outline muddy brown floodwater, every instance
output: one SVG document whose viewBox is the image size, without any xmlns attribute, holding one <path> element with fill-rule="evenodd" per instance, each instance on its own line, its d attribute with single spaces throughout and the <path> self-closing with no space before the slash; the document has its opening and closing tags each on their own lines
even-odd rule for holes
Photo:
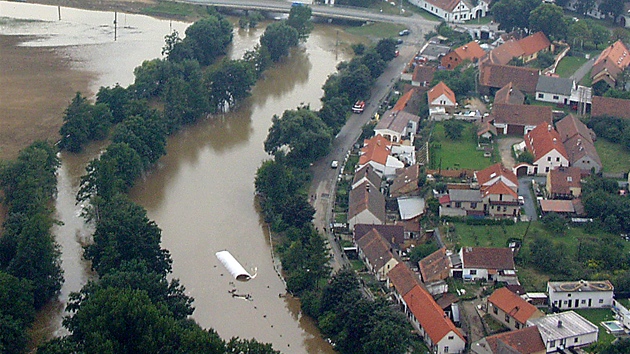
<svg viewBox="0 0 630 354">
<path fill-rule="evenodd" d="M 267 156 L 262 148 L 273 116 L 306 103 L 316 110 L 320 107 L 321 87 L 338 62 L 350 58 L 345 44 L 359 40 L 332 26 L 317 26 L 308 41 L 292 53 L 291 57 L 266 72 L 265 78 L 257 83 L 250 97 L 233 112 L 210 118 L 183 130 L 168 140 L 168 153 L 131 193 L 132 198 L 147 209 L 149 215 L 162 229 L 163 247 L 170 250 L 173 260 L 173 277 L 179 278 L 189 294 L 195 298 L 193 318 L 205 328 L 214 328 L 224 339 L 236 336 L 272 343 L 275 349 L 288 353 L 330 353 L 334 351 L 321 337 L 312 320 L 299 312 L 299 300 L 284 296 L 285 287 L 275 268 L 269 236 L 257 210 L 254 200 L 254 179 L 256 170 Z M 57 119 L 53 124 L 60 124 L 62 112 L 76 90 L 86 90 L 85 95 L 92 96 L 100 86 L 129 85 L 133 79 L 133 69 L 144 60 L 159 57 L 164 37 L 173 27 L 183 34 L 187 24 L 150 18 L 145 16 L 118 14 L 119 28 L 117 41 L 113 42 L 112 13 L 62 8 L 62 21 L 57 20 L 58 7 L 0 1 L 0 50 L 10 49 L 16 60 L 35 51 L 55 64 L 41 70 L 41 77 L 77 75 L 76 83 L 63 92 L 54 85 L 38 90 L 27 89 L 35 78 L 11 83 L 24 92 L 20 97 L 35 101 L 53 97 L 64 102 L 49 113 Z M 90 277 L 89 266 L 81 259 L 81 244 L 88 241 L 90 232 L 79 215 L 81 206 L 73 204 L 80 178 L 88 161 L 98 155 L 102 146 L 93 145 L 80 155 L 63 154 L 58 181 L 57 217 L 65 224 L 54 231 L 63 251 L 62 258 L 66 281 L 58 302 L 52 304 L 40 314 L 33 333 L 43 338 L 65 333 L 61 325 L 64 306 L 71 291 L 78 291 Z M 256 278 L 248 282 L 236 282 L 215 257 L 215 252 L 228 249 L 249 270 L 257 270 Z M 245 51 L 253 48 L 262 32 L 261 28 L 253 31 L 235 30 L 234 42 L 228 56 L 239 59 Z M 3 105 L 10 107 L 20 106 L 19 98 L 3 96 Z M 250 295 L 250 300 L 235 298 L 228 292 Z M 34 114 L 42 114 L 42 107 L 36 106 Z M 11 65 L 1 61 L 3 70 Z"/>
</svg>

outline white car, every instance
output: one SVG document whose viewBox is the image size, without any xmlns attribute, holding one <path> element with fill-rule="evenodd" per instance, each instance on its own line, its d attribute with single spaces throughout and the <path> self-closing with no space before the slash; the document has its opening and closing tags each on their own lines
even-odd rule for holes
<svg viewBox="0 0 630 354">
<path fill-rule="evenodd" d="M 339 163 L 338 162 L 337 160 L 333 160 L 331 163 L 331 168 L 335 169 L 338 168 Z"/>
<path fill-rule="evenodd" d="M 523 205 L 524 203 L 524 197 L 522 196 L 518 196 L 518 201 L 520 205 Z"/>
</svg>

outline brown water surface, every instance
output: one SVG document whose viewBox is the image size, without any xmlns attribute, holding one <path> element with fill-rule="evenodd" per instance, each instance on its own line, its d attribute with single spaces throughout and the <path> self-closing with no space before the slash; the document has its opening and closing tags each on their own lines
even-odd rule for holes
<svg viewBox="0 0 630 354">
<path fill-rule="evenodd" d="M 354 40 L 333 27 L 317 26 L 307 43 L 294 51 L 288 59 L 266 72 L 264 79 L 258 82 L 251 96 L 232 112 L 205 120 L 169 138 L 168 153 L 131 193 L 132 198 L 147 209 L 149 215 L 162 229 L 163 247 L 169 249 L 173 258 L 173 276 L 179 278 L 195 301 L 194 319 L 204 327 L 212 327 L 224 338 L 235 336 L 269 342 L 277 349 L 287 353 L 330 353 L 332 349 L 321 337 L 311 319 L 301 315 L 298 300 L 283 296 L 286 288 L 275 270 L 268 233 L 255 207 L 253 182 L 256 170 L 267 156 L 262 149 L 273 115 L 306 103 L 316 110 L 320 107 L 321 87 L 338 62 L 349 57 L 345 51 L 336 49 L 337 38 L 343 44 Z M 73 70 L 90 78 L 87 95 L 91 96 L 100 87 L 119 83 L 125 87 L 133 81 L 133 69 L 144 60 L 159 57 L 164 38 L 173 28 L 184 34 L 185 23 L 158 20 L 145 16 L 118 14 L 117 41 L 113 41 L 112 13 L 62 8 L 62 20 L 58 21 L 58 7 L 5 2 L 0 1 L 0 35 L 21 36 L 22 47 L 49 48 L 58 57 L 64 58 Z M 89 240 L 90 231 L 80 217 L 81 206 L 73 201 L 87 161 L 97 156 L 102 146 L 94 145 L 81 155 L 61 154 L 63 164 L 59 172 L 59 196 L 56 202 L 57 216 L 65 224 L 56 229 L 57 240 L 62 247 L 62 257 L 66 280 L 59 300 L 42 312 L 34 329 L 41 337 L 64 334 L 61 317 L 70 292 L 79 290 L 90 277 L 89 266 L 81 259 L 81 244 Z M 257 277 L 246 283 L 236 282 L 216 259 L 214 252 L 228 249 L 248 269 L 257 272 Z M 245 51 L 254 47 L 263 28 L 252 31 L 235 30 L 234 42 L 228 56 L 239 59 Z M 240 294 L 250 294 L 251 301 L 232 297 L 228 291 L 234 289 Z M 56 92 L 50 88 L 46 94 L 53 96 Z M 51 75 L 58 71 L 51 65 Z"/>
</svg>

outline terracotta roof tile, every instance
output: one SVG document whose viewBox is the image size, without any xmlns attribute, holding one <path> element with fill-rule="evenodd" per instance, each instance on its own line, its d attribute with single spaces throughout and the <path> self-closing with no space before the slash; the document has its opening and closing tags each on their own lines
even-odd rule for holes
<svg viewBox="0 0 630 354">
<path fill-rule="evenodd" d="M 453 68 L 457 66 L 463 62 L 467 60 L 474 62 L 482 58 L 486 55 L 486 52 L 481 48 L 477 42 L 472 41 L 457 48 L 451 52 L 446 54 L 441 60 L 442 66 L 448 67 L 449 62 L 453 64 Z"/>
<path fill-rule="evenodd" d="M 462 258 L 463 266 L 467 268 L 491 269 L 502 270 L 511 270 L 515 269 L 513 254 L 511 248 L 494 248 L 472 247 L 462 247 Z"/>
<path fill-rule="evenodd" d="M 535 156 L 535 160 L 538 160 L 554 149 L 569 161 L 569 158 L 560 136 L 556 130 L 548 123 L 544 122 L 525 135 L 524 139 L 527 150 L 531 152 Z"/>
<path fill-rule="evenodd" d="M 409 101 L 413 96 L 414 95 L 416 90 L 413 87 L 400 97 L 392 109 L 393 112 L 402 111 L 407 105 Z"/>
<path fill-rule="evenodd" d="M 493 294 L 489 296 L 487 301 L 503 311 L 515 319 L 522 324 L 524 324 L 535 315 L 534 318 L 541 317 L 542 313 L 537 308 L 506 288 L 499 288 L 493 292 Z"/>
<path fill-rule="evenodd" d="M 516 88 L 526 93 L 535 93 L 539 75 L 539 69 L 492 64 L 487 59 L 480 64 L 479 85 L 497 88 L 501 88 L 510 83 L 511 82 L 514 88 Z"/>
<path fill-rule="evenodd" d="M 514 125 L 531 126 L 537 126 L 544 123 L 550 124 L 552 121 L 552 109 L 548 106 L 524 105 L 500 104 L 495 104 L 492 111 L 492 115 L 494 119 L 495 124 L 498 123 Z"/>
<path fill-rule="evenodd" d="M 446 11 L 451 12 L 455 9 L 456 5 L 462 0 L 426 0 L 426 2 Z"/>
<path fill-rule="evenodd" d="M 381 135 L 377 135 L 372 138 L 364 141 L 364 146 L 361 150 L 361 155 L 359 161 L 359 165 L 363 165 L 371 161 L 373 161 L 386 166 L 387 158 L 390 154 L 391 148 L 391 142 Z"/>
<path fill-rule="evenodd" d="M 525 99 L 525 95 L 521 91 L 514 87 L 513 82 L 508 83 L 495 93 L 494 104 L 502 103 L 507 104 L 515 104 L 522 105 Z"/>
<path fill-rule="evenodd" d="M 397 225 L 385 225 L 363 224 L 356 224 L 354 230 L 354 241 L 356 242 L 369 232 L 375 230 L 379 232 L 381 236 L 392 244 L 402 244 L 404 241 L 404 227 Z"/>
<path fill-rule="evenodd" d="M 409 308 L 433 343 L 437 343 L 452 331 L 456 335 L 465 341 L 464 337 L 428 292 L 419 286 L 416 286 L 403 297 Z"/>
<path fill-rule="evenodd" d="M 587 156 L 601 168 L 602 167 L 602 163 L 597 151 L 594 145 L 591 141 L 581 138 L 581 135 L 576 135 L 564 142 L 564 146 L 567 152 L 570 164 L 573 164 L 579 160 Z"/>
<path fill-rule="evenodd" d="M 434 100 L 438 98 L 442 95 L 445 95 L 451 102 L 456 103 L 456 98 L 454 92 L 442 81 L 429 90 L 427 94 L 428 96 L 428 101 L 430 105 Z"/>
<path fill-rule="evenodd" d="M 564 118 L 556 123 L 556 129 L 561 137 L 563 143 L 579 134 L 582 140 L 587 140 L 592 143 L 593 141 L 594 132 L 590 129 L 580 120 L 571 114 L 569 114 Z"/>
<path fill-rule="evenodd" d="M 419 261 L 419 269 L 422 276 L 422 280 L 426 283 L 446 279 L 449 277 L 450 267 L 449 257 L 446 256 L 446 249 L 443 247 Z"/>
<path fill-rule="evenodd" d="M 416 273 L 415 273 L 407 267 L 407 265 L 402 262 L 398 264 L 388 272 L 387 276 L 390 282 L 395 288 L 397 293 L 404 297 L 407 293 L 417 286 L 423 286 L 419 279 Z"/>
<path fill-rule="evenodd" d="M 548 39 L 543 32 L 537 32 L 522 39 L 518 41 L 518 42 L 521 47 L 523 51 L 525 56 L 528 56 L 548 48 L 551 46 L 551 42 Z"/>
<path fill-rule="evenodd" d="M 480 185 L 486 185 L 496 180 L 502 179 L 506 179 L 514 184 L 518 187 L 518 179 L 512 170 L 506 167 L 501 163 L 497 163 L 479 171 L 475 171 L 475 176 L 477 180 Z"/>
<path fill-rule="evenodd" d="M 493 353 L 501 353 L 499 341 L 512 348 L 517 354 L 531 354 L 545 352 L 546 348 L 538 329 L 535 325 L 530 327 L 526 327 L 519 330 L 506 332 L 490 336 L 485 338 Z"/>
<path fill-rule="evenodd" d="M 524 50 L 516 40 L 512 39 L 505 42 L 496 48 L 492 50 L 489 54 L 489 58 L 493 64 L 503 65 L 507 65 L 513 58 L 520 57 L 524 55 Z"/>
<path fill-rule="evenodd" d="M 373 229 L 370 232 L 357 241 L 357 247 L 361 249 L 371 265 L 377 270 L 381 269 L 388 262 L 395 257 L 391 250 L 391 245 L 382 236 L 377 230 Z"/>
<path fill-rule="evenodd" d="M 549 189 L 552 194 L 560 194 L 569 195 L 571 191 L 571 188 L 580 188 L 581 184 L 581 172 L 580 168 L 576 167 L 560 167 L 549 171 L 549 178 L 550 184 Z"/>
<path fill-rule="evenodd" d="M 621 40 L 619 40 L 612 44 L 604 50 L 602 52 L 596 60 L 592 66 L 595 66 L 602 62 L 606 61 L 612 63 L 621 69 L 623 69 L 629 65 L 630 65 L 630 54 L 627 47 L 623 43 Z"/>
<path fill-rule="evenodd" d="M 490 195 L 509 195 L 514 198 L 518 198 L 517 192 L 502 181 L 498 181 L 490 186 L 482 189 L 482 193 L 483 197 Z"/>
<path fill-rule="evenodd" d="M 592 96 L 592 105 L 591 116 L 595 117 L 600 116 L 606 115 L 615 117 L 622 118 L 630 119 L 630 100 L 597 96 Z"/>
</svg>

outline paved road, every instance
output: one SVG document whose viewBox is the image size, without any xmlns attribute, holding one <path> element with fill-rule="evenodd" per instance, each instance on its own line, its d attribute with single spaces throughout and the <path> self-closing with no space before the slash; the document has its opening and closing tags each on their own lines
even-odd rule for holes
<svg viewBox="0 0 630 354">
<path fill-rule="evenodd" d="M 518 194 L 524 198 L 524 204 L 525 214 L 530 217 L 532 221 L 536 221 L 538 218 L 537 210 L 535 204 L 537 202 L 535 196 L 531 190 L 532 180 L 537 180 L 535 181 L 543 186 L 546 182 L 546 177 L 526 176 L 523 177 L 519 178 Z"/>
<path fill-rule="evenodd" d="M 575 82 L 580 82 L 582 79 L 591 69 L 596 58 L 592 58 L 585 63 L 578 69 L 576 71 L 570 78 L 575 80 Z"/>
</svg>

